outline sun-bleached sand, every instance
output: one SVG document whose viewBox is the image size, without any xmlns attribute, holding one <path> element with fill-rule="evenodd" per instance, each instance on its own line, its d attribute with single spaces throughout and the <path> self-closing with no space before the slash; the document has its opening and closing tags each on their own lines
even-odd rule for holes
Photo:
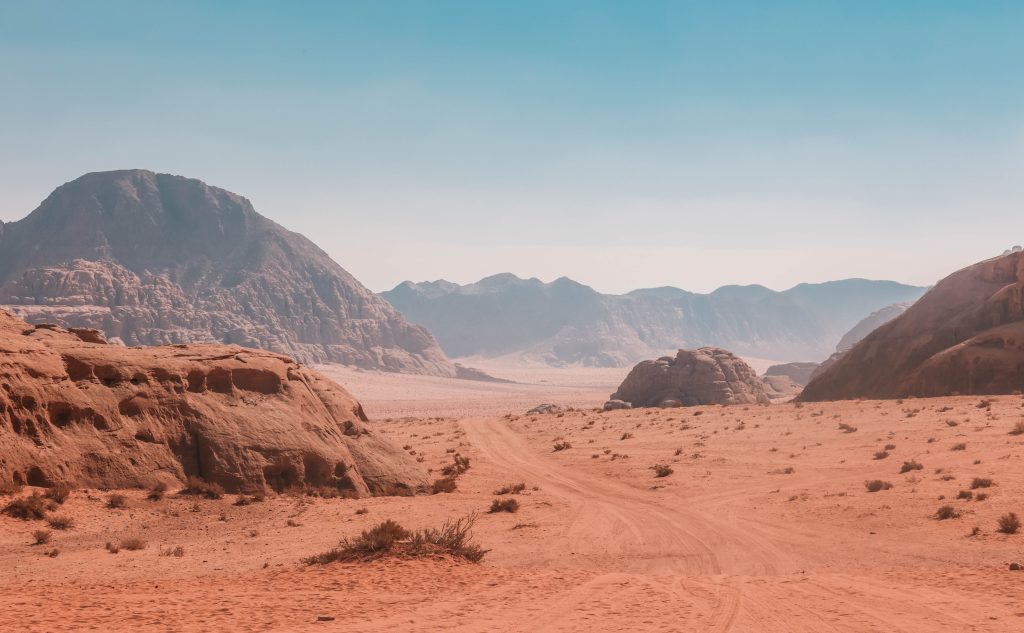
<svg viewBox="0 0 1024 633">
<path fill-rule="evenodd" d="M 997 533 L 997 518 L 1011 511 L 1024 516 L 1024 437 L 1009 434 L 1024 412 L 1021 396 L 992 397 L 990 407 L 979 397 L 596 412 L 590 409 L 555 415 L 442 415 L 371 423 L 391 440 L 417 456 L 437 475 L 457 451 L 472 464 L 451 494 L 347 500 L 281 494 L 249 505 L 168 494 L 162 501 L 147 501 L 144 491 L 130 491 L 127 509 L 107 509 L 107 491 L 76 491 L 56 514 L 74 517 L 74 529 L 53 532 L 51 544 L 33 546 L 31 532 L 46 525 L 0 515 L 0 631 L 277 631 L 1019 631 L 1024 625 L 1024 572 L 1009 572 L 1009 563 L 1024 559 L 1024 534 Z M 305 566 L 299 561 L 389 517 L 409 528 L 430 527 L 475 512 L 475 540 L 491 550 L 479 565 L 445 558 Z M 524 482 L 517 513 L 486 513 L 498 487 Z M 110 554 L 103 545 L 133 537 L 146 539 L 146 549 Z M 952 505 L 959 517 L 940 521 L 933 515 L 941 505 Z M 868 493 L 864 482 L 877 479 L 893 484 L 891 489 Z M 974 478 L 992 479 L 992 487 L 971 489 Z M 655 477 L 655 464 L 671 467 L 671 475 Z M 900 473 L 903 462 L 918 462 L 922 469 Z M 181 545 L 183 556 L 160 555 Z M 555 442 L 569 442 L 570 448 L 554 451 Z"/>
</svg>

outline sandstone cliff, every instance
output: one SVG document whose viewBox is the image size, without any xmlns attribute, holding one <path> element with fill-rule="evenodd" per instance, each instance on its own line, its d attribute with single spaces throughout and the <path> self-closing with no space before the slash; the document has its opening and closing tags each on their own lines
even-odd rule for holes
<svg viewBox="0 0 1024 633">
<path fill-rule="evenodd" d="M 104 344 L 99 332 L 88 330 L 67 331 L 54 326 L 32 326 L 0 310 L 0 480 L 47 486 L 62 483 L 92 487 L 132 487 L 180 481 L 191 475 L 224 485 L 229 491 L 312 486 L 337 488 L 357 495 L 382 494 L 410 490 L 426 483 L 425 476 L 413 459 L 379 436 L 366 422 L 359 403 L 341 387 L 282 355 L 227 345 L 181 345 L 145 348 L 128 348 Z"/>
<path fill-rule="evenodd" d="M 768 403 L 769 399 L 764 383 L 750 366 L 728 351 L 716 348 L 701 348 L 696 350 L 679 350 L 675 357 L 663 357 L 656 360 L 643 361 L 635 366 L 611 398 L 629 403 L 636 407 L 723 404 Z"/>
</svg>

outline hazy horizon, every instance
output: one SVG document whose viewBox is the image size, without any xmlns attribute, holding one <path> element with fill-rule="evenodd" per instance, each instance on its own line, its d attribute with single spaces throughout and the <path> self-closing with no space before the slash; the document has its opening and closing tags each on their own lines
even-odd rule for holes
<svg viewBox="0 0 1024 633">
<path fill-rule="evenodd" d="M 955 270 L 1024 241 L 1021 169 L 1024 165 L 1024 5 L 1012 2 L 712 3 L 519 3 L 506 5 L 451 2 L 306 3 L 301 11 L 268 3 L 181 3 L 165 6 L 112 2 L 0 4 L 0 118 L 6 125 L 0 153 L 0 221 L 20 220 L 58 185 L 89 172 L 136 167 L 193 177 L 248 197 L 260 213 L 311 238 L 370 289 L 381 292 L 405 280 L 468 283 L 502 271 L 549 281 L 564 275 L 608 294 L 668 285 L 705 293 L 723 285 L 756 283 L 781 290 L 799 283 L 861 277 L 927 286 Z"/>
</svg>

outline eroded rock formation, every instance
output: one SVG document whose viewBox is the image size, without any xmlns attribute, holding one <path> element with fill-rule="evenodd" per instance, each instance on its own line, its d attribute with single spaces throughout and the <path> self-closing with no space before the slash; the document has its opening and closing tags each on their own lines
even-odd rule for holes
<svg viewBox="0 0 1024 633">
<path fill-rule="evenodd" d="M 729 351 L 717 348 L 705 347 L 694 350 L 679 350 L 675 357 L 663 357 L 656 360 L 642 361 L 634 367 L 611 398 L 631 403 L 635 407 L 667 406 L 678 402 L 684 406 L 718 404 L 766 403 L 770 400 L 763 382 L 749 365 Z"/>
</svg>

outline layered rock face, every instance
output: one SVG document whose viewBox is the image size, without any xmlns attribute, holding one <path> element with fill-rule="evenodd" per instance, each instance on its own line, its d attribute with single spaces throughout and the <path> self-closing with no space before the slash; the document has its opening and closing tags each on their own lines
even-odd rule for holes
<svg viewBox="0 0 1024 633">
<path fill-rule="evenodd" d="M 954 394 L 1002 394 L 1024 389 L 1024 253 L 1018 251 L 978 263 L 953 274 L 943 280 L 900 316 L 876 329 L 814 378 L 801 394 L 800 399 L 809 401 L 854 398 L 893 398 L 911 396 L 940 396 Z"/>
<path fill-rule="evenodd" d="M 279 354 L 224 345 L 182 345 L 146 348 L 128 348 L 104 344 L 99 332 L 92 330 L 67 331 L 55 326 L 32 326 L 0 310 L 0 480 L 46 486 L 62 483 L 92 487 L 133 487 L 180 481 L 191 475 L 221 484 L 230 491 L 311 486 L 339 488 L 356 495 L 385 494 L 413 489 L 426 483 L 425 475 L 409 455 L 388 443 L 367 425 L 359 403 L 341 387 Z"/>
<path fill-rule="evenodd" d="M 769 399 L 763 382 L 749 365 L 729 351 L 717 348 L 706 347 L 695 350 L 679 350 L 675 357 L 663 357 L 656 360 L 643 361 L 635 366 L 611 398 L 631 403 L 635 407 L 723 404 L 768 403 Z"/>
<path fill-rule="evenodd" d="M 92 173 L 60 187 L 25 219 L 4 225 L 0 231 L 0 305 L 33 323 L 56 322 L 67 327 L 96 328 L 130 346 L 216 342 L 280 351 L 307 363 L 336 362 L 370 368 L 455 377 L 457 370 L 423 327 L 411 325 L 387 302 L 374 295 L 310 241 L 257 214 L 247 199 L 197 180 L 139 170 Z"/>
<path fill-rule="evenodd" d="M 809 362 L 796 362 L 770 366 L 765 373 L 765 378 L 774 377 L 788 377 L 797 385 L 805 385 L 809 382 L 814 371 L 819 367 L 819 363 Z"/>
</svg>

